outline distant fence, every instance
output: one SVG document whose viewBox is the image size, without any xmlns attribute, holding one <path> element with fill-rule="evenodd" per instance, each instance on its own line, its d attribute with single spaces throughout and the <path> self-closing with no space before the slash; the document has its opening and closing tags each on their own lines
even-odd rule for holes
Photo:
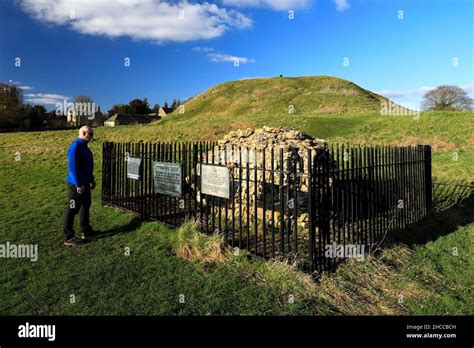
<svg viewBox="0 0 474 348">
<path fill-rule="evenodd" d="M 117 143 L 105 142 L 103 146 L 103 168 L 102 203 L 138 213 L 144 218 L 178 226 L 188 220 L 197 221 L 202 233 L 220 233 L 227 244 L 247 251 L 251 254 L 267 258 L 297 260 L 302 268 L 310 272 L 328 270 L 345 258 L 365 253 L 377 246 L 387 232 L 401 228 L 424 217 L 432 202 L 431 161 L 431 147 L 424 145 L 411 147 L 335 145 L 331 146 L 324 145 L 319 149 L 293 149 L 287 152 L 278 148 L 253 149 L 230 146 L 224 147 L 208 142 L 186 143 Z"/>
</svg>

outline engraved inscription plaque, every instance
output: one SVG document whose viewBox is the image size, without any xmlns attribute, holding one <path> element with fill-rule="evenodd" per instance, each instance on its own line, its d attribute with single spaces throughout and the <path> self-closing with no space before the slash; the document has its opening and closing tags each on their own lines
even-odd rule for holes
<svg viewBox="0 0 474 348">
<path fill-rule="evenodd" d="M 140 176 L 141 158 L 128 157 L 127 162 L 127 178 L 138 180 L 140 180 Z"/>
<path fill-rule="evenodd" d="M 182 168 L 181 164 L 174 163 L 158 162 L 154 162 L 153 169 L 154 167 L 154 186 L 155 192 L 167 195 L 178 197 L 182 197 Z"/>
<path fill-rule="evenodd" d="M 209 165 L 201 164 L 201 189 L 202 193 L 214 196 L 228 199 L 230 196 L 229 190 L 230 184 L 229 171 L 227 167 L 218 166 L 214 165 Z"/>
</svg>

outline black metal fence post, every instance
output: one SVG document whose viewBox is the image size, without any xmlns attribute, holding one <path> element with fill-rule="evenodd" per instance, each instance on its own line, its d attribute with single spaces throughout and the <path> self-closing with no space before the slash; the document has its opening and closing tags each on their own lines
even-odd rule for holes
<svg viewBox="0 0 474 348">
<path fill-rule="evenodd" d="M 431 208 L 432 206 L 432 163 L 431 150 L 431 146 L 427 145 L 424 145 L 424 152 L 425 170 L 425 174 L 426 196 L 426 208 L 427 210 Z"/>
<path fill-rule="evenodd" d="M 111 147 L 112 143 L 108 142 L 104 142 L 102 146 L 103 155 L 102 156 L 102 170 L 104 179 L 102 185 L 102 203 L 110 203 L 110 188 L 111 182 L 110 178 L 111 172 L 110 166 L 111 156 Z"/>
<path fill-rule="evenodd" d="M 315 243 L 315 229 L 314 218 L 315 220 L 314 211 L 314 190 L 313 177 L 312 154 L 312 150 L 308 148 L 307 153 L 307 168 L 308 182 L 307 186 L 308 190 L 308 201 L 309 235 L 309 272 L 312 273 L 315 271 L 315 261 L 314 257 Z"/>
</svg>

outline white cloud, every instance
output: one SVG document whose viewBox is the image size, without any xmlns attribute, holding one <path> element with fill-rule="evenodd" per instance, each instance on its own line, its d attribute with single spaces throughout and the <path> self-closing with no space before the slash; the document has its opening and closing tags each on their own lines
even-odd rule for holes
<svg viewBox="0 0 474 348">
<path fill-rule="evenodd" d="M 226 5 L 240 7 L 265 7 L 270 8 L 277 11 L 292 10 L 300 9 L 309 7 L 313 0 L 222 0 L 223 4 Z"/>
<path fill-rule="evenodd" d="M 333 0 L 336 6 L 336 10 L 341 12 L 346 10 L 350 8 L 350 6 L 347 0 Z"/>
<path fill-rule="evenodd" d="M 40 21 L 57 25 L 63 25 L 83 34 L 96 35 L 103 35 L 109 37 L 116 37 L 127 36 L 135 39 L 150 40 L 158 42 L 174 41 L 179 42 L 204 39 L 210 39 L 222 36 L 225 32 L 231 29 L 244 29 L 252 26 L 252 20 L 237 10 L 229 10 L 207 2 L 201 3 L 192 3 L 184 1 L 178 3 L 167 0 L 55 0 L 48 1 L 32 0 L 19 0 L 22 9 Z"/>
<path fill-rule="evenodd" d="M 232 55 L 217 53 L 210 53 L 207 55 L 211 62 L 229 62 L 233 63 L 237 62 L 240 64 L 255 63 L 255 60 L 251 58 L 234 56 Z"/>
<path fill-rule="evenodd" d="M 24 91 L 29 90 L 35 89 L 34 88 L 30 86 L 22 85 L 22 83 L 17 81 L 13 82 L 11 82 L 11 80 L 10 79 L 10 83 L 13 83 L 17 88 Z"/>
<path fill-rule="evenodd" d="M 24 91 L 28 90 L 32 90 L 34 88 L 30 86 L 23 86 L 19 85 L 21 86 L 17 86 L 18 88 Z"/>
<path fill-rule="evenodd" d="M 202 47 L 196 46 L 198 47 L 193 47 L 194 52 L 195 51 L 208 53 L 209 52 L 215 51 L 214 50 L 214 49 L 210 47 Z"/>
<path fill-rule="evenodd" d="M 383 96 L 387 98 L 403 98 L 413 96 L 421 95 L 437 87 L 421 87 L 417 89 L 403 90 L 386 90 L 375 92 L 378 94 Z"/>
<path fill-rule="evenodd" d="M 49 93 L 43 94 L 44 93 L 33 94 L 29 93 L 31 94 L 25 94 L 25 101 L 28 102 L 35 104 L 44 104 L 48 105 L 52 104 L 54 105 L 57 103 L 63 103 L 65 99 L 67 101 L 69 97 L 61 95 L 57 94 L 47 94 Z"/>
<path fill-rule="evenodd" d="M 47 105 L 50 104 L 63 103 L 64 101 L 69 99 L 69 97 L 57 94 L 45 93 L 27 93 L 23 95 L 25 102 L 36 104 L 43 104 Z M 14 84 L 18 88 L 24 92 L 26 91 L 30 91 L 35 88 L 31 86 L 24 85 L 20 82 L 9 82 Z"/>
<path fill-rule="evenodd" d="M 416 89 L 402 90 L 386 90 L 375 92 L 378 94 L 383 96 L 387 98 L 403 98 L 416 96 L 420 96 L 427 92 L 436 88 L 432 86 L 425 86 Z M 472 84 L 458 86 L 463 89 L 468 93 L 474 93 L 474 83 Z"/>
<path fill-rule="evenodd" d="M 211 47 L 203 47 L 197 46 L 192 48 L 193 51 L 202 52 L 207 54 L 208 59 L 212 62 L 225 62 L 236 63 L 240 64 L 255 63 L 255 59 L 251 58 L 236 56 L 223 53 L 217 51 Z"/>
</svg>

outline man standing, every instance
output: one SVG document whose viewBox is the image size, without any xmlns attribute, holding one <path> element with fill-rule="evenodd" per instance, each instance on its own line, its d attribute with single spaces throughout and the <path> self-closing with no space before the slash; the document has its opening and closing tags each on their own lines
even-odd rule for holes
<svg viewBox="0 0 474 348">
<path fill-rule="evenodd" d="M 94 189 L 96 185 L 93 173 L 93 155 L 88 147 L 88 143 L 93 139 L 94 134 L 91 127 L 84 126 L 79 129 L 79 136 L 70 146 L 68 152 L 68 174 L 66 179 L 68 186 L 68 204 L 64 216 L 64 225 L 63 229 L 65 241 L 64 245 L 75 245 L 79 244 L 83 241 L 75 237 L 74 226 L 74 217 L 80 211 L 80 224 L 84 239 L 91 237 L 95 234 L 89 222 L 89 211 L 91 204 L 91 189 Z"/>
</svg>

